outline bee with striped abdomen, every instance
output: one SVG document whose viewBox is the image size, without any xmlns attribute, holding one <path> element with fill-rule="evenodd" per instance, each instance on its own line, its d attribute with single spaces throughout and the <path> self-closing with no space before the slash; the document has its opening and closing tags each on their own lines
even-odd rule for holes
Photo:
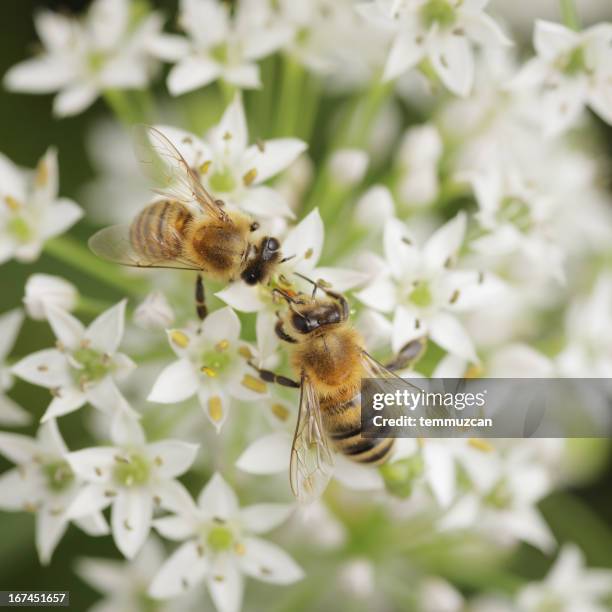
<svg viewBox="0 0 612 612">
<path fill-rule="evenodd" d="M 381 465 L 389 459 L 395 441 L 391 438 L 364 438 L 361 433 L 361 412 L 360 395 L 362 378 L 392 379 L 406 385 L 412 386 L 371 357 L 365 350 L 361 336 L 350 324 L 348 303 L 345 297 L 314 283 L 315 289 L 312 296 L 301 294 L 293 295 L 278 289 L 274 290 L 288 305 L 287 311 L 279 315 L 276 330 L 277 336 L 292 346 L 292 364 L 300 382 L 258 368 L 261 377 L 266 381 L 301 389 L 299 411 L 291 453 L 290 470 L 291 489 L 300 501 L 308 501 L 317 497 L 323 492 L 333 471 L 334 451 L 342 454 L 352 461 L 370 465 Z M 420 356 L 424 346 L 421 339 L 408 344 L 393 361 L 393 368 L 401 369 Z M 321 289 L 325 294 L 324 298 L 316 298 L 316 289 Z"/>
<path fill-rule="evenodd" d="M 115 225 L 100 230 L 90 238 L 89 245 L 93 252 L 102 258 L 124 265 L 147 268 L 174 268 L 198 271 L 211 280 L 229 282 L 239 278 L 251 285 L 268 282 L 274 268 L 281 260 L 279 240 L 270 236 L 256 237 L 259 224 L 247 215 L 236 210 L 226 210 L 223 201 L 215 198 L 204 188 L 197 173 L 187 162 L 175 146 L 156 128 L 141 125 L 137 134 L 137 149 L 144 169 L 157 185 L 156 192 L 165 198 L 149 205 L 138 214 L 130 225 Z M 196 290 L 199 316 L 205 315 L 203 286 L 199 280 Z"/>
</svg>

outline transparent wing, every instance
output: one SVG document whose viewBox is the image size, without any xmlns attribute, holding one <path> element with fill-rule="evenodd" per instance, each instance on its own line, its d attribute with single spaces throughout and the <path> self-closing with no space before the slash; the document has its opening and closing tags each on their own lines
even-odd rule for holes
<svg viewBox="0 0 612 612">
<path fill-rule="evenodd" d="M 153 182 L 155 192 L 160 194 L 186 203 L 195 202 L 203 211 L 220 220 L 228 222 L 229 218 L 222 209 L 218 201 L 204 188 L 197 173 L 192 169 L 174 144 L 161 132 L 152 126 L 139 125 L 134 127 L 134 145 L 139 160 L 145 173 Z"/>
<path fill-rule="evenodd" d="M 169 268 L 193 270 L 202 270 L 197 264 L 182 257 L 165 258 L 160 256 L 156 257 L 142 253 L 134 247 L 130 238 L 130 227 L 126 225 L 114 225 L 102 229 L 95 233 L 88 241 L 89 247 L 97 256 L 112 262 L 128 266 L 148 268 Z M 158 237 L 151 235 L 148 239 L 157 241 L 160 251 L 169 249 Z M 168 228 L 165 240 L 173 238 L 182 239 L 172 228 Z"/>
<path fill-rule="evenodd" d="M 404 385 L 414 391 L 421 391 L 421 389 L 408 381 L 402 378 L 369 355 L 366 351 L 362 351 L 361 360 L 361 365 L 366 378 L 381 379 L 378 384 L 381 388 L 382 392 L 388 392 L 390 388 L 386 388 L 385 381 L 389 381 L 389 386 L 396 390 L 398 385 Z"/>
<path fill-rule="evenodd" d="M 291 452 L 290 469 L 290 482 L 293 493 L 300 502 L 310 502 L 321 496 L 326 487 L 333 472 L 334 458 L 329 441 L 323 428 L 319 402 L 315 389 L 307 377 L 303 375 L 301 383 L 301 392 L 298 419 Z"/>
</svg>

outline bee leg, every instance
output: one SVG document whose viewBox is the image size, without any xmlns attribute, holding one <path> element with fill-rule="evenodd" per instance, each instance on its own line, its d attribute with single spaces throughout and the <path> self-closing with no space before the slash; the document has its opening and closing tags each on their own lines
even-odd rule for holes
<svg viewBox="0 0 612 612">
<path fill-rule="evenodd" d="M 279 384 L 279 385 L 292 388 L 298 388 L 301 386 L 300 383 L 282 375 L 279 375 L 269 370 L 259 368 L 249 361 L 249 365 L 256 370 L 262 380 L 266 382 Z"/>
<path fill-rule="evenodd" d="M 422 357 L 427 347 L 427 337 L 423 336 L 407 343 L 385 366 L 390 370 L 401 370 L 413 367 Z"/>
<path fill-rule="evenodd" d="M 196 313 L 198 318 L 203 321 L 207 315 L 208 311 L 206 304 L 204 284 L 203 282 L 202 275 L 198 274 L 196 279 L 195 290 L 195 297 Z"/>
<path fill-rule="evenodd" d="M 296 343 L 296 340 L 287 334 L 284 330 L 282 320 L 277 320 L 275 327 L 275 332 L 278 338 L 286 342 L 291 343 Z"/>
</svg>

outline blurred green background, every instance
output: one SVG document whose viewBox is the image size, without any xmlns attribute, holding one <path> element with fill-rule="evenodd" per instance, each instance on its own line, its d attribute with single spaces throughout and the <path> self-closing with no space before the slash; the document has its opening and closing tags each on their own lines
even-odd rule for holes
<svg viewBox="0 0 612 612">
<path fill-rule="evenodd" d="M 32 168 L 50 144 L 59 150 L 61 195 L 77 198 L 78 190 L 93 174 L 88 162 L 84 144 L 87 127 L 96 118 L 109 113 L 100 100 L 85 113 L 74 118 L 58 120 L 51 117 L 51 97 L 10 94 L 0 91 L 0 150 L 18 164 Z M 34 550 L 33 517 L 23 514 L 0 513 L 0 589 L 65 589 L 71 591 L 71 610 L 85 610 L 98 596 L 72 573 L 70 565 L 77 556 L 96 556 L 119 557 L 111 538 L 87 538 L 72 526 L 60 544 L 49 567 L 41 569 Z M 583 548 L 590 564 L 612 568 L 612 464 L 607 448 L 587 440 L 582 446 L 575 440 L 577 462 L 586 462 L 586 457 L 606 465 L 595 480 L 572 490 L 553 494 L 541 504 L 542 511 L 560 541 L 574 541 Z M 33 0 L 5 0 L 0 39 L 0 76 L 8 68 L 31 54 L 37 42 L 31 17 L 36 9 L 44 6 L 54 9 L 79 10 L 88 2 L 37 2 Z M 34 265 L 11 263 L 0 266 L 0 313 L 20 305 L 26 278 L 34 271 L 65 275 L 87 296 L 112 302 L 120 299 L 121 295 L 44 254 Z M 45 323 L 26 321 L 13 355 L 17 357 L 50 345 L 54 341 Z M 529 578 L 541 578 L 550 562 L 533 549 L 523 545 L 511 562 L 519 574 Z M 11 392 L 13 397 L 36 416 L 40 416 L 48 402 L 47 390 L 17 382 Z M 62 419 L 61 430 L 68 441 L 83 440 L 86 435 L 79 418 L 72 415 Z M 83 240 L 92 233 L 92 226 L 83 220 L 70 232 Z M 176 2 L 153 2 L 169 15 L 174 15 Z M 8 463 L 0 459 L 0 471 L 8 468 Z M 27 433 L 36 431 L 34 426 Z"/>
</svg>

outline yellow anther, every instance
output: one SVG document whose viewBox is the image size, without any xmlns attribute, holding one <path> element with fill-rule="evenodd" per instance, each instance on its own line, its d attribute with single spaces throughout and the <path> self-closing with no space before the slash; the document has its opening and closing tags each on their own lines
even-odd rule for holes
<svg viewBox="0 0 612 612">
<path fill-rule="evenodd" d="M 210 377 L 216 377 L 217 373 L 214 369 L 207 366 L 202 366 L 201 371 L 205 374 Z"/>
<path fill-rule="evenodd" d="M 487 441 L 480 438 L 469 438 L 468 442 L 470 446 L 474 448 L 483 452 L 491 452 L 496 449 Z"/>
<path fill-rule="evenodd" d="M 215 348 L 219 351 L 225 351 L 229 346 L 229 341 L 227 340 L 222 340 L 215 345 Z"/>
<path fill-rule="evenodd" d="M 455 289 L 449 300 L 449 303 L 452 304 L 456 303 L 459 298 L 460 294 L 460 291 L 457 289 Z"/>
<path fill-rule="evenodd" d="M 276 403 L 277 404 L 272 404 L 271 409 L 272 413 L 281 421 L 286 421 L 290 414 L 288 409 L 284 405 Z"/>
<path fill-rule="evenodd" d="M 231 132 L 227 131 L 226 131 L 223 136 L 223 139 L 227 141 L 232 139 L 232 135 Z"/>
<path fill-rule="evenodd" d="M 13 197 L 9 195 L 4 198 L 6 204 L 11 211 L 15 212 L 21 207 L 21 203 Z"/>
<path fill-rule="evenodd" d="M 208 160 L 204 162 L 198 167 L 198 172 L 202 175 L 206 175 L 212 164 L 212 160 Z"/>
<path fill-rule="evenodd" d="M 222 419 L 223 415 L 223 411 L 221 398 L 218 396 L 212 396 L 208 401 L 208 411 L 209 415 L 213 422 L 218 422 Z"/>
<path fill-rule="evenodd" d="M 265 393 L 267 390 L 267 386 L 265 382 L 260 379 L 248 374 L 247 374 L 242 378 L 241 384 L 245 387 L 255 392 L 260 393 Z"/>
<path fill-rule="evenodd" d="M 265 141 L 261 140 L 262 139 L 257 139 L 256 144 L 257 147 L 260 152 L 263 153 L 265 152 Z"/>
<path fill-rule="evenodd" d="M 483 368 L 481 366 L 477 365 L 473 365 L 469 367 L 468 367 L 465 374 L 465 378 L 477 378 L 481 376 L 483 372 Z"/>
<path fill-rule="evenodd" d="M 243 176 L 243 182 L 245 186 L 249 186 L 253 183 L 257 176 L 257 170 L 256 168 L 252 168 L 246 172 Z"/>
<path fill-rule="evenodd" d="M 177 330 L 171 332 L 170 338 L 173 343 L 181 348 L 186 348 L 189 343 L 189 338 L 184 332 Z"/>
<path fill-rule="evenodd" d="M 42 159 L 39 163 L 36 170 L 35 183 L 37 187 L 42 187 L 46 185 L 48 181 L 49 177 L 49 171 L 48 166 L 46 160 Z"/>
<path fill-rule="evenodd" d="M 235 552 L 240 556 L 242 556 L 246 553 L 246 549 L 244 545 L 240 543 L 236 543 L 234 547 Z"/>
<path fill-rule="evenodd" d="M 305 253 L 304 255 L 305 259 L 309 259 L 313 256 L 314 252 L 315 251 L 311 248 L 309 248 Z"/>
<path fill-rule="evenodd" d="M 253 356 L 251 350 L 246 346 L 244 345 L 239 348 L 238 352 L 243 358 L 248 360 L 252 359 Z"/>
</svg>

